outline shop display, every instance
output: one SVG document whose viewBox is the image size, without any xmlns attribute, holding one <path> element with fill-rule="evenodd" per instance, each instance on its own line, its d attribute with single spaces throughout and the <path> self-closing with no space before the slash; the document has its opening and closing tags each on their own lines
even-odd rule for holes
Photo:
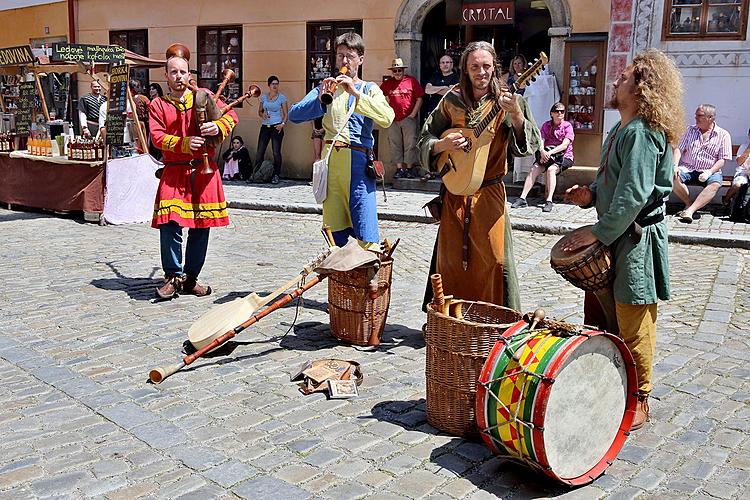
<svg viewBox="0 0 750 500">
<path fill-rule="evenodd" d="M 568 70 L 564 83 L 565 89 L 563 98 L 567 107 L 567 119 L 573 126 L 576 132 L 582 131 L 601 132 L 603 113 L 602 107 L 603 103 L 602 91 L 604 87 L 603 74 L 599 69 L 604 59 L 602 52 L 604 44 L 600 42 L 588 42 L 567 42 L 566 47 L 566 61 L 565 66 Z"/>
</svg>

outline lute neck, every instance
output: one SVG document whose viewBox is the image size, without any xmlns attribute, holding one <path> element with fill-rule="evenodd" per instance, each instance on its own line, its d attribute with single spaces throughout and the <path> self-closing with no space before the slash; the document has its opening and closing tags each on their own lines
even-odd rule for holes
<svg viewBox="0 0 750 500">
<path fill-rule="evenodd" d="M 495 100 L 494 104 L 489 112 L 473 130 L 473 133 L 476 139 L 483 133 L 486 128 L 499 113 L 502 109 L 499 103 L 499 101 Z M 510 86 L 509 92 L 513 94 L 517 93 L 518 89 L 515 82 Z"/>
</svg>

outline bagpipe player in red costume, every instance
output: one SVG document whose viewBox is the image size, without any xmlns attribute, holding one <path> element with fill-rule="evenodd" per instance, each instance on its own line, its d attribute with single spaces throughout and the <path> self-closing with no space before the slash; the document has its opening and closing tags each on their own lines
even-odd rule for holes
<svg viewBox="0 0 750 500">
<path fill-rule="evenodd" d="M 156 197 L 152 225 L 160 230 L 160 245 L 162 266 L 166 283 L 155 291 L 160 299 L 171 299 L 180 293 L 204 296 L 211 294 L 211 287 L 198 284 L 198 277 L 205 261 L 211 227 L 227 226 L 229 222 L 227 206 L 219 171 L 214 159 L 214 146 L 205 141 L 208 136 L 218 136 L 218 144 L 229 135 L 238 121 L 235 111 L 229 111 L 217 120 L 204 122 L 199 128 L 194 109 L 194 94 L 186 84 L 190 76 L 188 63 L 191 53 L 183 44 L 173 44 L 166 51 L 166 79 L 169 89 L 167 94 L 152 101 L 149 110 L 149 123 L 153 145 L 162 151 L 164 165 Z M 204 149 L 208 156 L 213 173 L 201 173 Z M 182 258 L 183 228 L 188 228 L 184 265 Z M 225 104 L 219 101 L 217 106 L 221 107 Z"/>
</svg>

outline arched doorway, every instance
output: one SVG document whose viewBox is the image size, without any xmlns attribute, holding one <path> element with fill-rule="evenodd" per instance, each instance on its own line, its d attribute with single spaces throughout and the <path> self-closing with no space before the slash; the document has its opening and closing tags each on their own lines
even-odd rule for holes
<svg viewBox="0 0 750 500">
<path fill-rule="evenodd" d="M 413 75 L 423 80 L 425 75 L 421 75 L 422 68 L 430 69 L 430 64 L 423 64 L 423 47 L 425 24 L 428 19 L 439 17 L 439 9 L 434 8 L 445 4 L 445 0 L 403 0 L 396 14 L 395 21 L 394 37 L 396 52 L 412 70 Z M 546 9 L 543 15 L 530 16 L 537 22 L 544 17 L 549 19 L 545 36 L 533 36 L 539 32 L 538 27 L 529 26 L 507 39 L 503 37 L 502 48 L 509 53 L 518 49 L 523 41 L 530 42 L 529 47 L 538 45 L 543 46 L 549 40 L 550 71 L 557 75 L 559 86 L 563 70 L 564 48 L 564 39 L 570 34 L 570 11 L 567 0 L 543 0 Z M 525 8 L 527 12 L 531 11 L 531 0 L 519 2 L 522 10 L 517 10 L 516 18 L 520 19 L 519 15 L 523 15 Z M 482 39 L 490 36 L 490 30 L 481 30 L 477 35 L 476 31 L 473 39 Z M 531 35 L 532 40 L 523 40 L 524 31 Z M 495 46 L 499 49 L 498 45 L 499 37 L 495 38 Z M 539 54 L 537 50 L 528 55 Z M 430 44 L 434 46 L 434 41 L 430 39 Z M 450 35 L 450 29 L 445 33 Z M 443 13 L 443 23 L 445 18 Z"/>
</svg>

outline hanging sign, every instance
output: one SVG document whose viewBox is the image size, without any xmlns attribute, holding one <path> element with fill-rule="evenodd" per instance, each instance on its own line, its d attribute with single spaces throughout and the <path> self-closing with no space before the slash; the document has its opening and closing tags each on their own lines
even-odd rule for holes
<svg viewBox="0 0 750 500">
<path fill-rule="evenodd" d="M 36 60 L 29 45 L 25 45 L 23 46 L 0 48 L 0 67 L 5 66 L 11 66 L 18 65 L 31 64 Z"/>
<path fill-rule="evenodd" d="M 19 89 L 19 96 L 16 102 L 18 107 L 15 112 L 15 119 L 16 133 L 21 136 L 27 136 L 31 128 L 31 123 L 35 120 L 34 111 L 36 107 L 36 102 L 38 98 L 36 83 L 32 82 L 23 82 L 18 85 Z"/>
<path fill-rule="evenodd" d="M 51 60 L 54 61 L 107 63 L 116 62 L 122 62 L 124 59 L 125 52 L 123 47 L 115 45 L 74 44 L 64 43 L 54 43 Z"/>
<path fill-rule="evenodd" d="M 515 20 L 515 2 L 472 2 L 468 0 L 463 0 L 461 11 L 461 24 L 466 25 L 493 25 L 514 24 Z"/>
<path fill-rule="evenodd" d="M 128 79 L 129 72 L 127 63 L 120 65 L 111 65 L 110 70 L 109 106 L 107 111 L 106 122 L 106 142 L 110 145 L 122 145 L 124 142 L 124 133 L 126 122 Z"/>
</svg>

